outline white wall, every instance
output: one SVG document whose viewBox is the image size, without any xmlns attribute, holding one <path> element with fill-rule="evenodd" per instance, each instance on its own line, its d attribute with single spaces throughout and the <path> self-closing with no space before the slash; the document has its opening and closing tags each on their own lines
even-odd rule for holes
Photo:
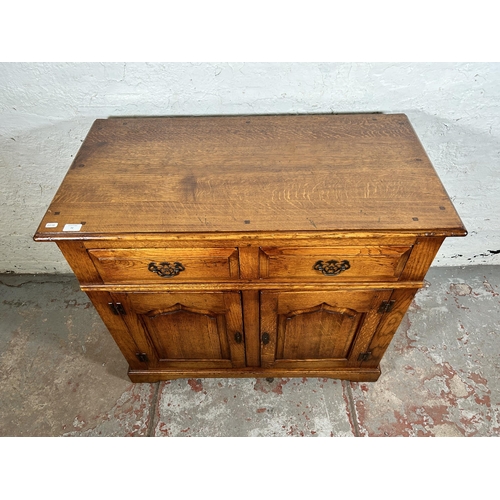
<svg viewBox="0 0 500 500">
<path fill-rule="evenodd" d="M 371 111 L 402 112 L 408 115 L 469 232 L 467 238 L 451 238 L 446 241 L 433 265 L 500 264 L 500 256 L 488 252 L 500 250 L 500 63 L 137 63 L 1 63 L 0 71 L 0 272 L 36 273 L 43 272 L 70 272 L 55 244 L 32 242 L 32 235 L 94 119 L 112 116 L 301 113 Z"/>
</svg>

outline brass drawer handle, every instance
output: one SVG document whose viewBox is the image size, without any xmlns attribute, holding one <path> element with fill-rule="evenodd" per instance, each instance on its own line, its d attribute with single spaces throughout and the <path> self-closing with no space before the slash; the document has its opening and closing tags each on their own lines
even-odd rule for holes
<svg viewBox="0 0 500 500">
<path fill-rule="evenodd" d="M 170 278 L 176 276 L 181 272 L 185 270 L 185 268 L 180 262 L 175 262 L 172 264 L 168 262 L 161 262 L 157 265 L 154 261 L 148 264 L 148 271 L 153 272 L 162 277 Z"/>
<path fill-rule="evenodd" d="M 323 260 L 318 260 L 315 264 L 313 268 L 318 271 L 322 272 L 324 275 L 331 276 L 337 275 L 347 270 L 351 267 L 349 262 L 346 260 L 342 260 L 341 262 L 334 260 L 329 260 L 325 264 Z"/>
</svg>

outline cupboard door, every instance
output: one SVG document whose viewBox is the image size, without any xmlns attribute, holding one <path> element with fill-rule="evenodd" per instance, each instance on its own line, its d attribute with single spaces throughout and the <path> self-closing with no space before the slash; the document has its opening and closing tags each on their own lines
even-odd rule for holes
<svg viewBox="0 0 500 500">
<path fill-rule="evenodd" d="M 145 369 L 212 369 L 245 367 L 245 343 L 242 319 L 241 297 L 239 292 L 181 293 L 112 293 L 113 300 L 123 305 L 122 318 L 139 349 L 138 358 Z"/>
<path fill-rule="evenodd" d="M 362 356 L 366 352 L 383 314 L 378 311 L 383 301 L 389 299 L 393 290 L 364 290 L 358 291 L 284 292 L 261 292 L 261 359 L 263 368 L 322 369 L 362 366 Z"/>
</svg>

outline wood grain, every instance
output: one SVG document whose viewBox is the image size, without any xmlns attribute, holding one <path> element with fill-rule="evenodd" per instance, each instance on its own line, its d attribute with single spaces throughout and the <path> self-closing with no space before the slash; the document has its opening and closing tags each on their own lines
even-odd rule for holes
<svg viewBox="0 0 500 500">
<path fill-rule="evenodd" d="M 394 300 L 394 307 L 390 314 L 384 314 L 376 332 L 372 339 L 368 351 L 372 353 L 370 359 L 361 364 L 363 367 L 376 368 L 379 364 L 410 305 L 418 289 L 407 288 L 394 291 L 389 299 Z"/>
<path fill-rule="evenodd" d="M 96 120 L 38 229 L 36 237 L 69 238 L 75 235 L 61 231 L 65 224 L 85 223 L 78 235 L 88 234 L 257 231 L 438 231 L 447 235 L 463 235 L 466 231 L 406 116 L 396 115 L 337 115 L 189 117 L 116 119 Z M 46 222 L 58 222 L 58 228 L 45 228 Z"/>
<path fill-rule="evenodd" d="M 445 237 L 466 235 L 466 231 L 405 115 L 355 115 L 255 116 L 151 118 L 96 120 L 39 227 L 34 240 L 56 242 L 129 363 L 132 382 L 152 382 L 184 377 L 329 377 L 359 381 L 376 381 L 380 374 L 379 363 Z M 350 263 L 337 275 L 325 275 L 316 264 L 332 260 Z M 177 263 L 177 271 L 171 277 L 159 276 L 157 266 Z M 82 224 L 79 231 L 64 231 L 65 224 Z"/>
<path fill-rule="evenodd" d="M 122 317 L 140 350 L 148 355 L 148 368 L 198 369 L 215 368 L 236 368 L 245 366 L 245 352 L 244 337 L 238 343 L 234 335 L 238 332 L 243 333 L 241 298 L 238 292 L 213 292 L 209 293 L 190 293 L 178 294 L 174 293 L 112 294 L 114 300 L 123 304 L 125 313 Z"/>
<path fill-rule="evenodd" d="M 87 250 L 83 242 L 79 241 L 58 241 L 57 246 L 63 255 L 81 284 L 99 284 L 103 282 L 92 261 L 88 257 Z"/>
<path fill-rule="evenodd" d="M 261 247 L 261 277 L 271 279 L 286 279 L 329 282 L 337 280 L 342 281 L 396 281 L 410 253 L 411 247 L 384 247 L 363 245 L 365 246 L 323 247 L 317 248 Z M 317 262 L 327 263 L 333 259 L 338 263 L 348 261 L 349 268 L 337 275 L 327 275 L 314 267 Z"/>
<path fill-rule="evenodd" d="M 304 369 L 322 369 L 359 366 L 358 356 L 367 349 L 376 328 L 382 317 L 378 310 L 382 302 L 390 297 L 392 290 L 342 290 L 336 291 L 293 292 L 261 292 L 261 339 L 264 332 L 269 335 L 269 343 L 262 343 L 262 364 L 263 368 Z"/>
<path fill-rule="evenodd" d="M 260 307 L 259 292 L 254 286 L 250 289 L 241 290 L 243 305 L 243 311 L 244 329 L 246 352 L 246 363 L 248 367 L 260 367 L 261 363 L 260 348 L 260 326 L 259 322 L 260 314 Z"/>
<path fill-rule="evenodd" d="M 239 278 L 238 259 L 238 250 L 234 248 L 200 248 L 196 249 L 176 248 L 150 248 L 136 249 L 89 249 L 88 252 L 104 283 L 143 283 L 183 282 L 195 280 L 214 280 L 235 279 Z M 179 274 L 168 277 L 162 276 L 155 272 L 148 269 L 150 264 L 157 266 L 164 262 L 168 262 L 172 266 L 176 261 L 183 266 Z"/>
<path fill-rule="evenodd" d="M 189 373 L 181 369 L 177 370 L 173 369 L 167 370 L 150 370 L 130 369 L 128 375 L 131 381 L 135 383 L 152 383 L 160 381 L 184 378 L 188 377 L 193 378 L 222 378 L 230 376 L 232 378 L 294 377 L 298 378 L 309 377 L 315 378 L 319 377 L 324 378 L 330 378 L 362 382 L 374 382 L 379 379 L 381 372 L 379 368 L 368 368 L 364 369 L 354 368 L 344 368 L 314 369 L 300 368 L 296 369 L 272 368 L 261 368 L 257 369 L 248 367 L 246 368 L 226 370 L 220 369 L 190 370 Z"/>
<path fill-rule="evenodd" d="M 444 240 L 444 237 L 429 237 L 427 238 L 418 238 L 415 243 L 414 248 L 402 274 L 401 279 L 404 280 L 414 280 L 416 281 L 423 280 L 427 272 Z"/>
<path fill-rule="evenodd" d="M 110 293 L 92 290 L 86 292 L 92 303 L 102 319 L 111 335 L 131 368 L 136 369 L 145 369 L 149 366 L 140 362 L 136 355 L 137 352 L 141 352 L 137 344 L 125 325 L 121 316 L 113 314 L 108 304 L 112 302 L 112 297 Z"/>
</svg>

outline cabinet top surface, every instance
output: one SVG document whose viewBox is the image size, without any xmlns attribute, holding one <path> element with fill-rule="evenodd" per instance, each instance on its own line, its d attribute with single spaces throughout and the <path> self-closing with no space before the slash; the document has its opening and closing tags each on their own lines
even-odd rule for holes
<svg viewBox="0 0 500 500">
<path fill-rule="evenodd" d="M 348 114 L 342 115 L 221 116 L 217 117 L 119 118 L 96 120 L 82 145 L 40 225 L 35 240 L 75 239 L 145 233 L 153 234 L 226 232 L 233 233 L 310 231 L 314 232 L 399 233 L 465 235 L 466 231 L 410 123 L 404 114 Z"/>
</svg>

